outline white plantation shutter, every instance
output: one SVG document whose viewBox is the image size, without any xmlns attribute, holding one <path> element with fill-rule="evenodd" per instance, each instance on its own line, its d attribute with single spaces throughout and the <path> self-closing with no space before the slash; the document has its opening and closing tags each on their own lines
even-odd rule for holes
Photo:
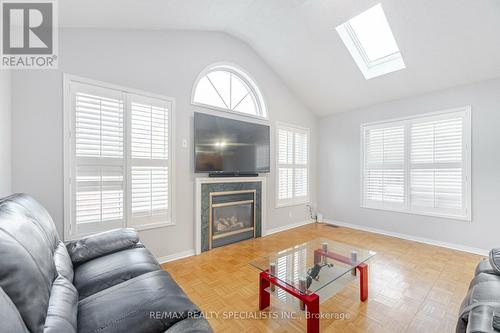
<svg viewBox="0 0 500 333">
<path fill-rule="evenodd" d="M 124 191 L 123 168 L 119 167 L 100 166 L 79 166 L 77 169 L 76 210 L 76 220 L 78 224 L 83 223 L 112 221 L 115 220 L 122 220 L 124 215 Z"/>
<path fill-rule="evenodd" d="M 464 108 L 459 110 L 395 121 L 391 121 L 380 124 L 363 126 L 363 147 L 362 196 L 363 206 L 370 208 L 392 209 L 416 213 L 470 220 L 470 108 Z"/>
<path fill-rule="evenodd" d="M 459 115 L 444 117 L 439 117 L 411 124 L 410 167 L 410 204 L 414 210 L 432 211 L 438 213 L 461 215 L 466 215 L 465 198 L 465 181 L 464 172 L 465 166 L 464 153 L 465 149 L 464 142 L 464 117 Z"/>
<path fill-rule="evenodd" d="M 169 133 L 170 129 L 169 114 L 171 107 L 170 102 L 136 95 L 129 96 L 131 116 L 131 209 L 133 224 L 147 224 L 160 222 L 168 220 L 169 202 Z"/>
<path fill-rule="evenodd" d="M 306 198 L 308 193 L 307 188 L 308 190 L 308 185 L 307 168 L 295 168 L 294 171 L 294 197 L 298 198 L 303 197 L 301 198 Z"/>
<path fill-rule="evenodd" d="M 277 206 L 305 203 L 309 200 L 308 183 L 308 147 L 309 133 L 307 129 L 286 125 L 278 125 L 277 134 L 277 149 L 278 153 L 277 160 L 277 168 L 278 172 L 277 181 Z"/>
<path fill-rule="evenodd" d="M 134 217 L 159 215 L 168 213 L 168 167 L 152 167 L 134 166 L 132 169 L 132 213 Z"/>
<path fill-rule="evenodd" d="M 75 114 L 76 156 L 81 157 L 110 158 L 123 158 L 123 98 L 120 93 L 104 90 L 97 92 L 97 94 L 85 93 L 82 91 L 87 91 L 94 92 L 94 88 L 80 85 L 74 94 Z M 112 99 L 105 96 L 117 96 Z"/>
<path fill-rule="evenodd" d="M 403 208 L 404 204 L 404 197 L 405 193 L 404 188 L 405 181 L 404 174 L 404 145 L 405 131 L 404 126 L 394 126 L 392 127 L 386 127 L 366 129 L 364 134 L 365 142 L 364 190 L 364 198 L 365 204 L 372 205 L 378 207 L 386 207 Z"/>
<path fill-rule="evenodd" d="M 124 203 L 124 181 L 125 169 L 123 124 L 124 126 L 124 99 L 122 93 L 107 89 L 96 89 L 95 87 L 83 84 L 73 84 L 71 92 L 74 115 L 74 149 L 75 153 L 74 180 L 74 213 L 75 227 L 79 233 L 86 233 L 99 231 L 103 229 L 123 226 L 125 212 Z"/>
<path fill-rule="evenodd" d="M 65 204 L 65 210 L 68 222 L 66 238 L 75 238 L 87 234 L 127 226 L 142 228 L 153 227 L 172 223 L 171 197 L 170 192 L 172 184 L 171 157 L 171 143 L 172 100 L 140 95 L 104 84 L 87 83 L 83 79 L 69 80 L 65 80 L 66 93 L 65 116 L 65 130 L 68 140 L 65 144 L 65 188 L 68 194 Z"/>
</svg>

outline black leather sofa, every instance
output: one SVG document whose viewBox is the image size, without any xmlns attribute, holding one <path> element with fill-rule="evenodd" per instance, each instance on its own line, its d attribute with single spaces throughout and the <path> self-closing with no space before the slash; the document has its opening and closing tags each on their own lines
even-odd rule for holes
<svg viewBox="0 0 500 333">
<path fill-rule="evenodd" d="M 200 311 L 189 299 L 168 273 L 161 269 L 153 255 L 141 244 L 134 229 L 119 229 L 64 243 L 60 240 L 51 217 L 43 206 L 27 195 L 17 194 L 0 200 L 0 332 L 62 333 L 159 332 L 179 333 L 184 332 L 212 332 L 208 323 L 201 315 Z"/>
<path fill-rule="evenodd" d="M 469 286 L 468 292 L 461 305 L 456 331 L 458 333 L 485 333 L 500 332 L 500 249 L 494 249 L 490 251 L 489 258 L 482 260 L 476 268 L 474 277 Z"/>
</svg>

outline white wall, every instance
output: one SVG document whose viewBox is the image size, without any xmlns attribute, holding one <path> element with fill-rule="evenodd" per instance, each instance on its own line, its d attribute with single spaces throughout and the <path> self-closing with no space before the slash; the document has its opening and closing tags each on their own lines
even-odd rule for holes
<svg viewBox="0 0 500 333">
<path fill-rule="evenodd" d="M 0 70 L 0 197 L 1 197 L 11 194 L 11 185 L 12 181 L 11 170 L 11 75 L 10 71 L 4 70 Z"/>
<path fill-rule="evenodd" d="M 500 245 L 499 201 L 500 197 L 500 79 L 456 88 L 369 107 L 349 112 L 334 115 L 320 119 L 319 184 L 318 196 L 320 209 L 330 219 L 365 227 L 481 249 L 488 249 Z M 360 208 L 360 124 L 365 123 L 458 107 L 472 105 L 472 223 L 447 219 Z"/>
<path fill-rule="evenodd" d="M 260 86 L 266 101 L 272 127 L 272 140 L 274 141 L 274 126 L 277 120 L 311 128 L 311 190 L 312 202 L 316 200 L 316 176 L 317 118 L 294 97 L 283 83 L 253 50 L 239 40 L 222 33 L 196 32 L 126 31 L 69 29 L 60 32 L 60 71 L 18 71 L 13 76 L 13 144 L 15 148 L 13 156 L 13 191 L 31 193 L 48 208 L 54 219 L 61 234 L 63 229 L 63 115 L 62 72 L 174 97 L 177 103 L 175 128 L 176 134 L 175 176 L 176 180 L 176 225 L 169 227 L 141 232 L 141 238 L 157 256 L 164 256 L 194 249 L 194 185 L 192 139 L 192 120 L 193 112 L 200 109 L 189 104 L 192 86 L 199 72 L 206 66 L 214 62 L 229 61 L 239 65 L 248 71 Z M 272 173 L 268 176 L 268 208 L 267 228 L 276 228 L 306 220 L 309 216 L 305 205 L 278 209 L 274 209 L 274 164 L 272 164 Z M 181 143 L 185 137 L 188 141 L 188 148 L 182 148 Z"/>
</svg>

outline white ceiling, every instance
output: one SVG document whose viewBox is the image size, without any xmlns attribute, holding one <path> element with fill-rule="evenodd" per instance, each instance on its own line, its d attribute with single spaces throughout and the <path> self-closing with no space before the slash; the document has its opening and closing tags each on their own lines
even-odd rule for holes
<svg viewBox="0 0 500 333">
<path fill-rule="evenodd" d="M 323 115 L 357 108 L 368 105 L 500 76 L 500 1 L 495 0 L 269 0 L 65 0 L 59 2 L 60 24 L 64 27 L 81 27 L 127 29 L 184 29 L 222 31 L 242 39 L 252 47 L 268 62 L 306 106 L 316 113 Z M 337 34 L 335 27 L 381 1 L 407 67 L 403 70 L 366 81 Z"/>
</svg>

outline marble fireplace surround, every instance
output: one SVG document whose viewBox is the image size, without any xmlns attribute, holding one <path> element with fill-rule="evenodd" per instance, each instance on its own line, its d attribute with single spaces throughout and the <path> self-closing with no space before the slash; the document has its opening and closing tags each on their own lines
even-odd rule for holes
<svg viewBox="0 0 500 333">
<path fill-rule="evenodd" d="M 251 189 L 255 188 L 255 183 L 260 183 L 260 199 L 257 197 L 256 205 L 260 205 L 260 218 L 261 222 L 259 231 L 261 236 L 265 236 L 266 214 L 266 205 L 267 201 L 266 196 L 266 177 L 223 177 L 219 178 L 213 177 L 199 177 L 195 178 L 195 205 L 196 209 L 195 214 L 195 236 L 196 254 L 200 254 L 203 250 L 202 239 L 202 219 L 203 209 L 207 210 L 207 207 L 202 208 L 202 204 L 204 207 L 208 203 L 203 204 L 202 192 L 206 192 L 201 189 L 208 184 L 212 188 L 218 191 L 229 191 L 237 189 Z"/>
</svg>

